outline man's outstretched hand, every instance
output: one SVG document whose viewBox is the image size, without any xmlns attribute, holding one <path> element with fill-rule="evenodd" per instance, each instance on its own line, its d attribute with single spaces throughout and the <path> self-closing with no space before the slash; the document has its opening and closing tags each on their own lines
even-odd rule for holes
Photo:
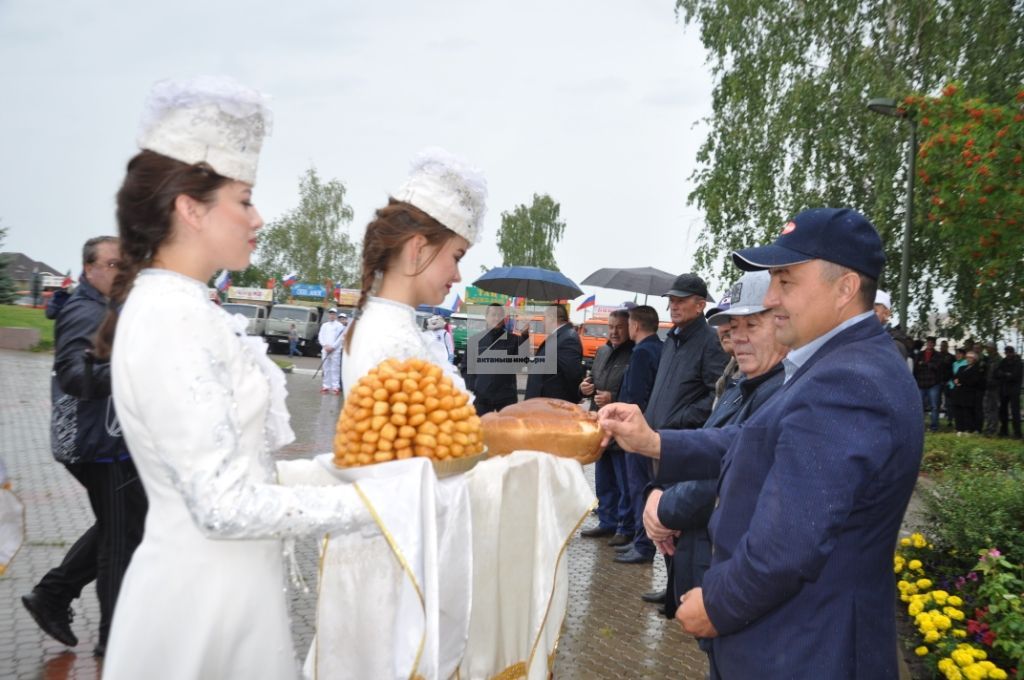
<svg viewBox="0 0 1024 680">
<path fill-rule="evenodd" d="M 598 411 L 599 423 L 606 435 L 602 445 L 607 445 L 613 437 L 624 451 L 640 454 L 652 458 L 659 458 L 661 446 L 660 435 L 649 427 L 640 409 L 635 404 L 612 403 L 603 407 Z"/>
</svg>

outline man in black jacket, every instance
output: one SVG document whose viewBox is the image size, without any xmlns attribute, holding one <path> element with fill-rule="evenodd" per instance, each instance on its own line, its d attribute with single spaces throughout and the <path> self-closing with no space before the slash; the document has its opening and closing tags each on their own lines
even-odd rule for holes
<svg viewBox="0 0 1024 680">
<path fill-rule="evenodd" d="M 568 311 L 563 304 L 555 304 L 545 310 L 545 323 L 549 334 L 538 349 L 534 364 L 530 368 L 525 395 L 527 399 L 538 397 L 548 397 L 561 399 L 574 403 L 580 402 L 579 387 L 584 375 L 582 360 L 582 345 L 578 335 L 569 322 Z"/>
<path fill-rule="evenodd" d="M 517 375 L 523 364 L 501 361 L 507 357 L 527 356 L 529 333 L 528 327 L 520 333 L 507 331 L 503 305 L 494 303 L 487 307 L 485 315 L 486 330 L 469 338 L 466 348 L 475 348 L 475 354 L 467 354 L 467 366 L 466 385 L 474 394 L 477 415 L 499 410 L 518 401 Z"/>
<path fill-rule="evenodd" d="M 668 293 L 670 318 L 675 325 L 664 342 L 650 398 L 644 411 L 645 418 L 653 429 L 694 429 L 702 427 L 711 412 L 716 383 L 723 373 L 729 358 L 721 347 L 717 333 L 708 325 L 703 313 L 706 302 L 710 299 L 705 281 L 695 274 L 688 273 L 678 276 Z M 627 563 L 649 563 L 654 559 L 655 547 L 640 526 L 632 550 L 615 557 L 616 561 Z M 652 482 L 654 471 L 650 461 L 632 455 L 627 464 L 631 478 L 645 477 L 641 489 Z"/>
<path fill-rule="evenodd" d="M 89 582 L 96 581 L 101 614 L 98 643 L 93 653 L 102 657 L 122 577 L 141 538 L 147 505 L 145 494 L 127 450 L 113 406 L 109 362 L 92 361 L 93 337 L 107 310 L 107 300 L 119 263 L 119 246 L 115 237 L 99 237 L 88 240 L 83 249 L 83 273 L 77 289 L 60 311 L 55 326 L 55 357 L 52 382 L 51 446 L 54 457 L 86 488 L 96 521 L 73 545 L 60 565 L 50 570 L 22 601 L 43 632 L 71 647 L 79 642 L 70 627 L 72 613 L 70 604 Z"/>
</svg>

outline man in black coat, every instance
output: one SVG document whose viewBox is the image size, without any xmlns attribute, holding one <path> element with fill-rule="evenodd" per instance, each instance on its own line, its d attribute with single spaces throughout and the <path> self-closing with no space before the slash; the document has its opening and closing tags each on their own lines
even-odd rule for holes
<svg viewBox="0 0 1024 680">
<path fill-rule="evenodd" d="M 577 333 L 569 322 L 568 311 L 563 304 L 549 306 L 545 312 L 545 323 L 549 334 L 538 349 L 534 363 L 530 368 L 525 395 L 527 399 L 538 397 L 548 397 L 561 399 L 574 403 L 580 402 L 579 386 L 584 376 L 584 370 L 582 362 L 582 344 Z"/>
<path fill-rule="evenodd" d="M 520 333 L 506 330 L 507 321 L 502 304 L 494 303 L 487 307 L 485 316 L 486 330 L 469 338 L 466 348 L 476 350 L 467 354 L 466 385 L 474 394 L 477 415 L 499 410 L 518 401 L 517 376 L 522 365 L 510 357 L 527 357 L 529 334 L 528 327 Z"/>
<path fill-rule="evenodd" d="M 996 370 L 996 378 L 999 384 L 1000 406 L 1000 436 L 1009 436 L 1009 424 L 1012 419 L 1013 427 L 1013 436 L 1018 439 L 1022 438 L 1020 403 L 1020 395 L 1022 387 L 1022 360 L 1016 353 L 1014 347 L 1006 346 L 1004 350 L 1004 357 L 999 363 Z"/>
<path fill-rule="evenodd" d="M 88 583 L 95 580 L 100 608 L 99 641 L 93 653 L 102 657 L 123 575 L 142 536 L 147 504 L 145 494 L 124 441 L 112 402 L 109 363 L 92 361 L 93 337 L 107 310 L 107 300 L 119 263 L 119 245 L 115 237 L 99 237 L 88 240 L 83 249 L 83 273 L 78 287 L 59 312 L 55 326 L 55 356 L 52 384 L 51 446 L 54 457 L 85 487 L 96 521 L 71 547 L 61 564 L 49 571 L 22 601 L 43 632 L 71 647 L 79 642 L 70 627 L 72 614 L 70 604 Z"/>
</svg>

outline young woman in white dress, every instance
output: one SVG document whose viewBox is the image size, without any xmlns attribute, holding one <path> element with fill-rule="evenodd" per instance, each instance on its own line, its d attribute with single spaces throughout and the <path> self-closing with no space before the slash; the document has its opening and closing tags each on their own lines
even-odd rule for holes
<svg viewBox="0 0 1024 680">
<path fill-rule="evenodd" d="M 360 378 L 387 358 L 422 358 L 437 364 L 448 374 L 459 389 L 465 390 L 465 385 L 456 367 L 449 361 L 447 349 L 416 323 L 415 308 L 419 305 L 440 305 L 449 294 L 453 285 L 461 281 L 459 262 L 476 240 L 482 230 L 487 188 L 482 174 L 456 157 L 440 149 L 431 149 L 421 153 L 414 162 L 410 177 L 368 225 L 363 238 L 361 292 L 355 316 L 346 334 L 342 373 L 343 388 L 346 395 Z"/>
<path fill-rule="evenodd" d="M 124 434 L 150 502 L 144 537 L 128 569 L 116 609 L 104 667 L 105 679 L 293 678 L 298 675 L 286 606 L 283 537 L 352 531 L 373 525 L 350 485 L 308 488 L 277 486 L 272 450 L 294 439 L 285 407 L 285 376 L 268 358 L 263 340 L 245 335 L 245 325 L 210 302 L 206 281 L 219 269 L 242 270 L 249 264 L 263 221 L 251 201 L 257 158 L 268 119 L 260 94 L 229 81 L 204 79 L 195 81 L 158 83 L 150 97 L 139 140 L 142 151 L 131 160 L 116 202 L 123 263 L 111 295 L 113 310 L 100 332 L 98 349 L 112 352 L 113 393 Z"/>
</svg>

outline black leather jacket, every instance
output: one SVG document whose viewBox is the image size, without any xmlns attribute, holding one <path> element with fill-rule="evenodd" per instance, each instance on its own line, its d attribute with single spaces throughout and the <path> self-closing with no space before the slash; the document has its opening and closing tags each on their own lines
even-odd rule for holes
<svg viewBox="0 0 1024 680">
<path fill-rule="evenodd" d="M 93 462 L 99 459 L 118 459 L 128 454 L 111 396 L 110 363 L 92 360 L 93 338 L 107 311 L 107 299 L 94 288 L 83 275 L 76 290 L 60 310 L 55 325 L 55 356 L 51 384 L 53 410 L 51 420 L 51 450 L 55 459 L 66 464 Z"/>
</svg>

